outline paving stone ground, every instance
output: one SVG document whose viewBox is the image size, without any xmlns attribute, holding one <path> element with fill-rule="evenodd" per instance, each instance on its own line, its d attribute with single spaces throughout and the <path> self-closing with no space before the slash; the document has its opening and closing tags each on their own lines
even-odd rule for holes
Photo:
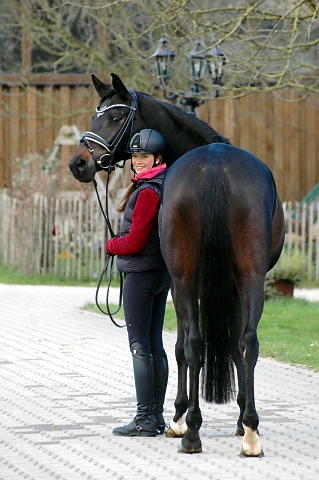
<svg viewBox="0 0 319 480">
<path fill-rule="evenodd" d="M 85 480 L 114 479 L 119 480 L 204 479 L 221 480 L 292 479 L 315 480 L 319 478 L 319 373 L 261 358 L 256 366 L 256 400 L 260 421 L 260 431 L 265 458 L 239 458 L 241 439 L 234 436 L 238 410 L 235 402 L 220 406 L 201 403 L 203 422 L 201 430 L 203 453 L 192 455 L 177 454 L 180 439 L 168 439 L 162 436 L 154 438 L 121 438 L 112 436 L 112 429 L 132 419 L 135 409 L 131 359 L 125 329 L 115 328 L 105 316 L 80 310 L 87 301 L 94 302 L 95 288 L 0 285 L 0 480 Z M 174 355 L 175 334 L 165 333 L 164 338 L 170 364 L 170 375 L 165 410 L 167 421 L 173 417 L 177 372 Z"/>
</svg>

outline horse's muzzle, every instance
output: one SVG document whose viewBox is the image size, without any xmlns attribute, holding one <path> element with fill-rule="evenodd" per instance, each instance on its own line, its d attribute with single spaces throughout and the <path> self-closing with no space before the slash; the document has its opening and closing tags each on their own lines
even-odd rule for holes
<svg viewBox="0 0 319 480">
<path fill-rule="evenodd" d="M 93 161 L 88 161 L 80 155 L 78 156 L 73 156 L 69 163 L 69 168 L 75 179 L 81 182 L 88 183 L 93 181 L 96 171 L 96 169 Z"/>
</svg>

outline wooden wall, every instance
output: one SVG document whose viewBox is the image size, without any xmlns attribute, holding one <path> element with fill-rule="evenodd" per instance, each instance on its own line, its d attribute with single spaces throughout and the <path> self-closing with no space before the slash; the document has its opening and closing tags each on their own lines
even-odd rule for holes
<svg viewBox="0 0 319 480">
<path fill-rule="evenodd" d="M 35 87 L 31 86 L 26 88 L 16 87 L 0 87 L 0 188 L 10 188 L 12 173 L 18 168 L 15 159 L 31 153 L 44 154 L 46 149 L 51 149 L 62 125 L 76 125 L 81 133 L 89 128 L 91 121 L 91 116 L 97 104 L 97 96 L 91 87 L 79 86 L 55 86 Z M 62 166 L 60 175 L 68 175 L 72 181 L 68 168 L 68 162 L 75 150 L 76 146 L 61 146 Z M 74 182 L 73 186 L 75 189 L 78 182 Z"/>
<path fill-rule="evenodd" d="M 209 101 L 198 110 L 198 116 L 210 124 L 220 133 L 230 138 L 233 144 L 249 151 L 256 155 L 269 166 L 275 177 L 279 193 L 283 200 L 300 201 L 319 181 L 319 99 L 313 96 L 303 100 L 291 92 L 249 94 L 241 99 L 217 99 Z M 12 174 L 16 167 L 15 159 L 29 153 L 43 154 L 46 149 L 50 149 L 62 125 L 76 124 L 81 133 L 90 127 L 91 116 L 97 103 L 97 96 L 91 87 L 79 86 L 66 86 L 20 87 L 0 87 L 0 188 L 10 187 Z M 62 156 L 63 162 L 62 175 L 68 175 L 68 160 L 74 152 L 74 147 L 62 147 Z"/>
<path fill-rule="evenodd" d="M 228 137 L 234 145 L 250 151 L 268 165 L 275 178 L 280 197 L 284 200 L 300 201 L 319 181 L 319 98 L 314 96 L 307 99 L 302 99 L 290 92 L 275 93 L 267 92 L 249 95 L 235 100 L 230 99 L 212 100 L 200 108 L 200 117 L 211 125 L 214 129 Z"/>
</svg>

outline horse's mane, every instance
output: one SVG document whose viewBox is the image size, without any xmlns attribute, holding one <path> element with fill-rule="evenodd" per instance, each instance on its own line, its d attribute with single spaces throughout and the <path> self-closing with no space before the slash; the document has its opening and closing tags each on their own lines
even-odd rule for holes
<svg viewBox="0 0 319 480">
<path fill-rule="evenodd" d="M 191 115 L 180 108 L 172 104 L 152 96 L 146 93 L 138 92 L 140 94 L 146 96 L 155 100 L 159 102 L 163 105 L 169 110 L 170 114 L 176 121 L 180 120 L 183 125 L 183 129 L 189 129 L 192 134 L 197 134 L 203 138 L 203 143 L 207 143 L 206 144 L 218 142 L 220 143 L 231 144 L 228 138 L 225 137 L 217 132 L 208 124 L 204 121 L 198 118 L 194 115 Z"/>
<path fill-rule="evenodd" d="M 209 124 L 193 115 L 191 115 L 179 107 L 143 92 L 135 92 L 139 95 L 147 97 L 155 102 L 159 102 L 167 111 L 169 116 L 178 124 L 182 124 L 184 132 L 191 137 L 198 135 L 201 140 L 203 145 L 217 142 L 227 144 L 231 144 L 228 138 L 225 137 L 214 130 Z M 104 92 L 100 101 L 100 105 L 102 105 L 104 101 L 112 97 L 117 93 L 115 89 L 111 88 Z"/>
</svg>

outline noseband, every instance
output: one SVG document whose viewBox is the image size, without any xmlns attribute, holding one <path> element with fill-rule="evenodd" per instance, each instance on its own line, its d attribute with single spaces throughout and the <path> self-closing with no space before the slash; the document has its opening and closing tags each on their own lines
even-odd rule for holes
<svg viewBox="0 0 319 480">
<path fill-rule="evenodd" d="M 102 115 L 109 110 L 116 108 L 125 108 L 129 110 L 127 118 L 111 143 L 108 142 L 94 132 L 88 131 L 83 134 L 79 140 L 79 143 L 84 143 L 88 149 L 96 166 L 106 170 L 114 170 L 115 167 L 110 165 L 116 149 L 130 125 L 131 125 L 131 132 L 130 137 L 132 136 L 133 130 L 134 117 L 137 107 L 138 102 L 136 93 L 134 90 L 128 89 L 131 95 L 131 105 L 117 104 L 101 108 L 99 106 L 95 109 L 98 117 Z M 105 148 L 107 152 L 98 158 L 95 156 L 91 141 L 96 143 Z M 102 157 L 106 157 L 105 161 Z"/>
</svg>

